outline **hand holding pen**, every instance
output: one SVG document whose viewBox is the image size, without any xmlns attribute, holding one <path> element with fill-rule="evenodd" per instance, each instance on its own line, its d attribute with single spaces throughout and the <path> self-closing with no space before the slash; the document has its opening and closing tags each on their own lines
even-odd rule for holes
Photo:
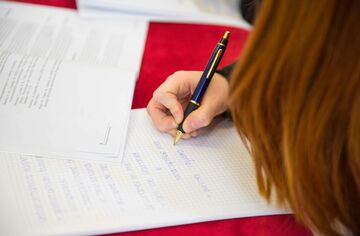
<svg viewBox="0 0 360 236">
<path fill-rule="evenodd" d="M 182 138 L 186 139 L 197 135 L 197 130 L 208 125 L 214 117 L 224 112 L 227 108 L 227 101 L 229 86 L 227 80 L 219 74 L 214 73 L 223 55 L 229 34 L 225 33 L 224 37 L 220 40 L 221 46 L 217 45 L 204 71 L 205 72 L 195 71 L 182 71 L 176 72 L 168 77 L 166 81 L 153 93 L 153 97 L 150 101 L 147 107 L 148 112 L 155 125 L 160 131 L 168 133 L 175 137 L 180 123 L 183 133 Z M 195 100 L 201 106 L 196 106 L 197 109 L 193 109 L 184 116 L 184 112 L 189 103 L 191 99 Z M 208 80 L 204 85 L 204 79 Z M 195 92 L 197 87 L 199 92 Z M 222 51 L 219 53 L 219 48 Z M 201 85 L 201 90 L 198 85 Z"/>
</svg>

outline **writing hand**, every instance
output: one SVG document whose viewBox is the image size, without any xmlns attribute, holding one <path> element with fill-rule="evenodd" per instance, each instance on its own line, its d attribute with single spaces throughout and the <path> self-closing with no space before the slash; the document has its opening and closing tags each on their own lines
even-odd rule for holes
<svg viewBox="0 0 360 236">
<path fill-rule="evenodd" d="M 153 96 L 147 107 L 147 111 L 155 125 L 161 132 L 166 132 L 173 136 L 175 136 L 178 124 L 183 120 L 183 113 L 189 101 L 191 96 L 195 89 L 202 74 L 202 71 L 178 71 L 168 77 L 164 83 L 162 84 L 154 91 Z M 227 102 L 229 86 L 228 81 L 222 76 L 216 72 L 202 100 L 201 105 L 198 109 L 190 114 L 186 119 L 183 125 L 184 131 L 187 133 L 183 135 L 184 140 L 197 135 L 197 130 L 210 124 L 214 117 L 224 112 L 227 108 Z"/>
</svg>

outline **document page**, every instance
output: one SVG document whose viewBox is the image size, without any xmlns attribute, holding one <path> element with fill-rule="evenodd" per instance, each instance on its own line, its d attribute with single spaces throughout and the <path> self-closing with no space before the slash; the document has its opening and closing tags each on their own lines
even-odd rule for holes
<svg viewBox="0 0 360 236">
<path fill-rule="evenodd" d="M 189 1 L 177 0 L 153 0 L 151 5 L 145 0 L 132 1 L 130 0 L 79 0 L 81 6 L 82 5 L 106 8 L 116 10 L 120 10 L 124 12 L 132 12 L 135 14 L 144 13 L 142 14 L 156 15 L 171 16 L 175 14 L 181 16 L 195 14 L 212 14 L 216 16 L 222 15 L 231 18 L 239 18 L 238 8 L 239 4 L 239 0 L 193 0 Z"/>
<path fill-rule="evenodd" d="M 188 1 L 178 0 L 154 0 L 149 5 L 147 0 L 139 0 L 135 1 L 127 0 L 77 0 L 77 5 L 79 12 L 82 16 L 90 18 L 94 17 L 97 18 L 116 17 L 132 19 L 146 18 L 153 21 L 180 22 L 222 24 L 226 24 L 248 28 L 249 26 L 242 18 L 239 11 L 239 0 L 192 0 Z"/>
<path fill-rule="evenodd" d="M 0 51 L 0 150 L 8 152 L 18 152 L 27 154 L 40 155 L 48 154 L 70 156 L 76 158 L 98 157 L 98 155 L 117 157 L 121 146 L 125 144 L 126 128 L 133 93 L 135 72 L 128 72 L 114 67 L 98 66 L 92 66 L 42 58 Z M 123 80 L 127 81 L 125 86 Z"/>
<path fill-rule="evenodd" d="M 139 71 L 147 29 L 147 22 L 134 20 L 114 21 L 85 20 L 80 18 L 74 10 L 46 7 L 20 3 L 0 2 L 0 151 L 24 153 L 34 155 L 53 155 L 77 158 L 103 159 L 108 156 L 111 160 L 115 160 L 123 153 L 134 86 Z"/>
<path fill-rule="evenodd" d="M 0 49 L 12 52 L 20 53 L 60 60 L 79 62 L 89 64 L 116 66 L 121 68 L 139 71 L 144 46 L 147 32 L 148 22 L 143 20 L 101 20 L 81 19 L 75 10 L 65 9 L 35 5 L 10 2 L 0 2 Z"/>
<path fill-rule="evenodd" d="M 182 140 L 174 147 L 171 136 L 157 132 L 144 109 L 132 110 L 125 155 L 122 163 L 115 163 L 78 160 L 67 160 L 2 153 L 0 160 L 0 184 L 2 194 L 0 204 L 0 235 L 51 235 L 98 234 L 150 228 L 229 218 L 289 213 L 289 209 L 281 209 L 269 204 L 258 195 L 252 160 L 240 139 L 231 121 L 227 120 L 217 120 L 211 127 L 204 129 L 200 136 L 189 140 Z"/>
</svg>

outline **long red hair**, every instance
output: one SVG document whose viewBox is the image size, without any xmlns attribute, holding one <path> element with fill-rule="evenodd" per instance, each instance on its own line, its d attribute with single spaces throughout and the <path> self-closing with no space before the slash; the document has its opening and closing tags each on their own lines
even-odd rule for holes
<svg viewBox="0 0 360 236">
<path fill-rule="evenodd" d="M 310 0 L 293 1 L 283 0 L 264 0 L 261 4 L 255 23 L 248 42 L 231 78 L 230 89 L 230 107 L 235 124 L 241 135 L 249 144 L 249 148 L 254 159 L 257 176 L 258 187 L 263 196 L 270 200 L 272 190 L 275 190 L 278 202 L 289 204 L 295 212 L 297 219 L 322 233 L 333 235 L 338 235 L 338 224 L 356 233 L 360 233 L 360 1 Z"/>
</svg>

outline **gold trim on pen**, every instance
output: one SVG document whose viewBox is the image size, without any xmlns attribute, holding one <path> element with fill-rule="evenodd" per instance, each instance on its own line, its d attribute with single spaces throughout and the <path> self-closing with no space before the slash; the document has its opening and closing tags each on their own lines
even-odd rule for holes
<svg viewBox="0 0 360 236">
<path fill-rule="evenodd" d="M 209 77 L 212 72 L 214 68 L 216 63 L 217 63 L 220 58 L 221 55 L 223 51 L 224 50 L 220 49 L 219 50 L 216 55 L 214 60 L 210 68 L 206 77 L 208 80 L 209 78 Z"/>
<path fill-rule="evenodd" d="M 190 100 L 190 102 L 198 106 L 200 106 L 200 103 L 197 102 L 193 100 Z"/>
<path fill-rule="evenodd" d="M 226 46 L 222 43 L 219 43 L 217 44 L 225 47 Z"/>
</svg>

